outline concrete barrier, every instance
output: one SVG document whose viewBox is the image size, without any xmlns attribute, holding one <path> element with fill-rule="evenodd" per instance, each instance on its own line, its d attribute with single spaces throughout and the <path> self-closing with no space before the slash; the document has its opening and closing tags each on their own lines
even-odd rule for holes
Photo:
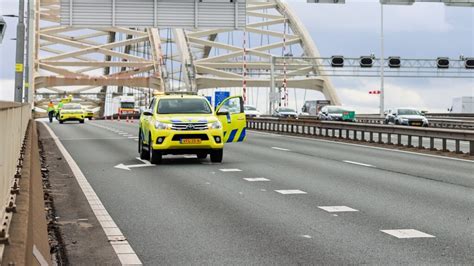
<svg viewBox="0 0 474 266">
<path fill-rule="evenodd" d="M 1 225 L 4 225 L 6 221 L 11 218 L 11 212 L 7 214 L 6 210 L 11 210 L 12 206 L 8 206 L 13 204 L 11 197 L 15 195 L 10 192 L 15 183 L 15 174 L 20 174 L 17 170 L 19 163 L 20 153 L 25 134 L 31 115 L 31 109 L 29 104 L 20 104 L 12 102 L 0 102 L 0 217 Z M 0 243 L 8 234 L 7 228 L 0 228 Z"/>
</svg>

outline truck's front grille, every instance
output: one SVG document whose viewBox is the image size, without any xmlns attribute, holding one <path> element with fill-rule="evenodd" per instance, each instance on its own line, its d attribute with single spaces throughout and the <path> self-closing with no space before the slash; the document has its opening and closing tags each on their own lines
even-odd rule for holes
<svg viewBox="0 0 474 266">
<path fill-rule="evenodd" d="M 175 130 L 197 130 L 207 130 L 208 128 L 208 124 L 206 123 L 185 123 L 179 122 L 181 123 L 173 123 L 172 125 L 172 129 Z"/>
</svg>

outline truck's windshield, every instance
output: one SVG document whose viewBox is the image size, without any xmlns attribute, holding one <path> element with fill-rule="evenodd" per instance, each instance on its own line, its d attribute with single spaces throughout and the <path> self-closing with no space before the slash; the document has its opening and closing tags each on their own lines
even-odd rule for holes
<svg viewBox="0 0 474 266">
<path fill-rule="evenodd" d="M 135 107 L 135 103 L 133 102 L 121 102 L 121 108 L 132 109 Z"/>
<path fill-rule="evenodd" d="M 161 99 L 158 104 L 157 113 L 160 114 L 211 114 L 212 111 L 206 99 L 191 99 L 181 98 L 179 99 Z"/>
<path fill-rule="evenodd" d="M 417 111 L 419 110 L 409 109 L 398 109 L 398 115 L 421 115 L 421 112 Z"/>
</svg>

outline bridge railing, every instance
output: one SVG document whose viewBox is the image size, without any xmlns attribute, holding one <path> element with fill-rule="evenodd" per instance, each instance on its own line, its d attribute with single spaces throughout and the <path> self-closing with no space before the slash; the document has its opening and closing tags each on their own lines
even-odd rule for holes
<svg viewBox="0 0 474 266">
<path fill-rule="evenodd" d="M 465 152 L 474 157 L 474 130 L 469 130 L 429 128 L 374 124 L 366 124 L 342 122 L 322 121 L 298 119 L 285 119 L 251 118 L 247 120 L 247 127 L 251 129 L 282 133 L 326 137 L 356 141 L 411 147 L 421 149 L 440 150 L 444 152 L 448 152 L 448 142 L 453 145 L 452 151 L 459 153 Z"/>
<path fill-rule="evenodd" d="M 0 101 L 0 221 L 4 224 L 3 220 L 5 216 L 6 207 L 10 201 L 11 192 L 16 172 L 22 144 L 29 121 L 31 117 L 31 108 L 29 104 L 21 104 L 10 102 L 4 102 Z M 0 232 L 0 234 L 4 234 L 7 232 Z"/>
</svg>

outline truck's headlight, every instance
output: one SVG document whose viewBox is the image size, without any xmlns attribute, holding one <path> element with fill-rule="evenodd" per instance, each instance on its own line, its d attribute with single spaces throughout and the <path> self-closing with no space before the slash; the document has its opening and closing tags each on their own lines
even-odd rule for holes
<svg viewBox="0 0 474 266">
<path fill-rule="evenodd" d="M 171 125 L 166 123 L 161 123 L 163 122 L 156 121 L 155 124 L 155 128 L 159 130 L 165 130 L 171 128 Z"/>
<path fill-rule="evenodd" d="M 209 128 L 214 129 L 221 129 L 222 127 L 222 125 L 220 121 L 217 121 L 209 124 Z"/>
</svg>

